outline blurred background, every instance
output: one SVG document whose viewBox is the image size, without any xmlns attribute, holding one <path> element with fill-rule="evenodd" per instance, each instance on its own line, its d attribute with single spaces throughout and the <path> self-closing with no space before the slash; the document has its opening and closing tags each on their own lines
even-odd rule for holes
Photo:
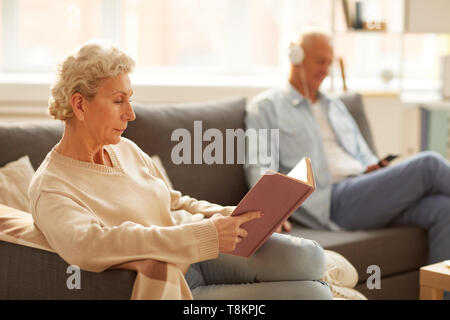
<svg viewBox="0 0 450 320">
<path fill-rule="evenodd" d="M 406 0 L 374 0 L 358 1 L 362 21 L 384 24 L 380 30 L 357 28 L 355 19 L 357 1 L 325 0 L 57 0 L 0 0 L 1 22 L 0 28 L 0 69 L 2 73 L 46 73 L 54 71 L 56 62 L 81 43 L 92 38 L 109 38 L 135 57 L 138 67 L 137 73 L 150 76 L 183 76 L 256 77 L 257 84 L 274 83 L 287 72 L 286 46 L 291 37 L 307 26 L 317 27 L 333 35 L 337 57 L 343 57 L 348 87 L 357 90 L 384 91 L 415 90 L 439 90 L 441 74 L 440 57 L 450 52 L 450 36 L 445 33 L 411 33 L 405 30 Z M 332 75 L 324 84 L 324 89 L 339 89 L 343 85 L 336 63 Z M 353 21 L 347 24 L 344 6 Z M 418 0 L 426 4 L 436 1 Z"/>
<path fill-rule="evenodd" d="M 112 40 L 134 57 L 138 66 L 131 79 L 135 87 L 135 100 L 146 103 L 188 102 L 240 95 L 250 98 L 269 87 L 285 85 L 288 71 L 287 47 L 290 40 L 306 27 L 314 27 L 330 33 L 334 41 L 336 59 L 321 89 L 335 95 L 345 90 L 361 92 L 380 149 L 385 152 L 407 148 L 403 153 L 411 153 L 421 149 L 421 121 L 424 108 L 446 110 L 450 88 L 449 72 L 444 72 L 450 65 L 450 0 L 180 0 L 0 0 L 0 122 L 44 117 L 50 87 L 58 61 L 80 44 L 92 38 L 106 38 Z M 388 112 L 391 124 L 385 124 Z"/>
</svg>

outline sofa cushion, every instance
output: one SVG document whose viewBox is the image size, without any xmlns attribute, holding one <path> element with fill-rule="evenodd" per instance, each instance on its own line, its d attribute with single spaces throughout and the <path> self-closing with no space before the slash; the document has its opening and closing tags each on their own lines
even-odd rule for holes
<svg viewBox="0 0 450 320">
<path fill-rule="evenodd" d="M 366 115 L 361 95 L 359 93 L 347 92 L 349 93 L 344 93 L 339 96 L 340 100 L 344 103 L 350 113 L 357 123 L 359 128 L 369 147 L 376 156 L 377 154 L 371 130 Z"/>
<path fill-rule="evenodd" d="M 17 160 L 9 163 L 0 169 L 0 203 L 11 207 L 25 211 L 29 211 L 29 205 L 28 188 L 34 173 L 34 169 L 31 164 L 28 156 L 24 156 Z"/>
<path fill-rule="evenodd" d="M 294 223 L 291 233 L 301 237 L 317 241 L 320 245 L 326 249 L 335 251 L 341 254 L 353 264 L 358 272 L 359 278 L 359 282 L 363 282 L 371 275 L 367 273 L 367 267 L 371 265 L 376 265 L 380 267 L 382 277 L 415 270 L 427 263 L 427 236 L 425 231 L 416 227 L 393 227 L 374 230 L 342 231 L 313 230 L 301 227 Z"/>
<path fill-rule="evenodd" d="M 185 194 L 200 199 L 223 205 L 235 205 L 241 200 L 248 190 L 242 165 L 234 161 L 234 164 L 206 164 L 202 158 L 200 164 L 194 164 L 194 140 L 202 144 L 202 150 L 212 142 L 202 140 L 202 135 L 207 129 L 212 128 L 220 130 L 225 146 L 226 136 L 226 129 L 244 128 L 245 99 L 241 98 L 185 104 L 163 105 L 135 105 L 136 120 L 129 123 L 128 128 L 123 135 L 132 140 L 145 152 L 150 155 L 156 154 L 160 157 L 175 188 Z M 175 164 L 171 157 L 172 150 L 180 141 L 171 141 L 172 132 L 180 128 L 188 129 L 191 139 L 191 164 Z M 201 121 L 201 135 L 194 135 L 194 121 Z M 235 156 L 237 148 L 236 143 L 234 143 Z M 225 149 L 222 153 L 225 157 Z"/>
</svg>

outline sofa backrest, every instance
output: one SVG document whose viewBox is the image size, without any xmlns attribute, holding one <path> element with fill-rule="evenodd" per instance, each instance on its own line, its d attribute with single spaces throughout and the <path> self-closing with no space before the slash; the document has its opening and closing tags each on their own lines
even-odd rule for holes
<svg viewBox="0 0 450 320">
<path fill-rule="evenodd" d="M 367 143 L 369 147 L 376 156 L 377 154 L 375 144 L 372 136 L 372 132 L 365 112 L 363 103 L 361 95 L 359 93 L 350 92 L 344 93 L 339 96 L 341 100 L 346 106 L 358 125 L 361 132 Z"/>
<path fill-rule="evenodd" d="M 225 164 L 226 129 L 244 129 L 245 98 L 229 98 L 231 99 L 195 103 L 167 105 L 135 106 L 136 120 L 129 124 L 124 136 L 136 142 L 147 154 L 159 156 L 175 189 L 193 197 L 224 205 L 234 205 L 238 203 L 248 190 L 242 165 L 237 163 L 237 140 L 233 140 L 236 161 L 231 164 Z M 224 139 L 220 145 L 225 147 L 221 150 L 224 164 L 207 164 L 204 157 L 199 157 L 199 163 L 195 164 L 195 155 L 201 156 L 203 151 L 215 140 L 203 141 L 203 136 L 208 129 L 212 129 Z M 191 154 L 189 158 L 190 162 L 186 161 L 181 164 L 176 164 L 177 160 L 172 159 L 172 152 L 182 141 L 186 142 Z M 189 141 L 182 138 L 172 141 L 172 135 L 179 128 L 187 129 L 183 133 L 189 133 Z M 175 158 L 184 153 L 176 152 Z M 196 121 L 196 132 L 194 132 L 194 121 Z"/>
<path fill-rule="evenodd" d="M 8 123 L 0 122 L 0 166 L 4 166 L 9 162 L 16 160 L 22 156 L 28 155 L 34 168 L 37 169 L 47 154 L 60 139 L 63 131 L 63 123 L 59 121 L 50 120 L 46 121 L 39 121 L 14 123 Z"/>
<path fill-rule="evenodd" d="M 226 129 L 245 129 L 244 121 L 246 100 L 242 98 L 231 98 L 224 100 L 219 100 L 186 104 L 135 106 L 136 120 L 130 123 L 124 135 L 137 143 L 149 155 L 158 155 L 161 159 L 174 188 L 193 197 L 224 205 L 236 205 L 248 191 L 248 187 L 242 165 L 237 162 L 236 154 L 237 146 L 236 140 L 233 141 L 235 160 L 233 164 L 225 164 L 225 146 L 222 150 L 224 164 L 206 164 L 202 156 L 200 164 L 194 164 L 194 143 L 198 141 L 201 146 L 200 152 L 212 141 L 203 141 L 202 137 L 206 130 L 213 128 L 219 130 L 223 139 L 222 146 L 226 144 Z M 339 96 L 357 123 L 370 148 L 375 152 L 374 144 L 361 97 L 358 93 L 347 93 Z M 190 143 L 191 163 L 175 164 L 172 158 L 172 152 L 181 140 L 172 141 L 171 136 L 178 127 L 187 129 L 191 138 Z M 194 121 L 201 121 L 201 131 L 199 135 L 194 134 Z"/>
<path fill-rule="evenodd" d="M 226 129 L 244 129 L 245 106 L 246 102 L 244 98 L 231 98 L 230 99 L 184 104 L 160 105 L 135 105 L 136 120 L 130 123 L 123 136 L 135 141 L 148 155 L 158 155 L 161 159 L 174 188 L 193 197 L 224 205 L 236 205 L 242 198 L 248 190 L 242 165 L 238 163 L 236 156 L 237 150 L 237 140 L 233 140 L 235 155 L 235 161 L 231 164 L 207 164 L 202 156 L 200 164 L 194 164 L 194 143 L 200 143 L 202 152 L 212 141 L 203 141 L 203 134 L 210 128 L 219 130 L 223 138 L 223 145 L 226 145 Z M 0 123 L 0 167 L 25 155 L 29 155 L 32 165 L 36 170 L 47 154 L 62 136 L 63 125 L 60 121 L 49 120 L 43 121 L 16 123 Z M 369 125 L 365 115 L 360 94 L 346 94 L 341 98 L 357 122 L 370 147 L 375 150 Z M 171 141 L 172 133 L 178 128 L 186 128 L 191 138 L 191 164 L 175 164 L 172 160 L 172 151 L 182 140 Z M 194 133 L 194 121 L 201 121 L 201 129 L 199 134 Z M 224 163 L 226 153 L 222 150 Z"/>
</svg>

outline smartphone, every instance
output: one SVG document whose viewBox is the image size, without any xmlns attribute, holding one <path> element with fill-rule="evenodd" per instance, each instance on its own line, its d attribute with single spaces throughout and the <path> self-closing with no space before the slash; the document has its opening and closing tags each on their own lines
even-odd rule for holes
<svg viewBox="0 0 450 320">
<path fill-rule="evenodd" d="M 382 162 L 385 161 L 390 162 L 397 158 L 400 155 L 396 154 L 390 154 L 378 162 L 378 164 L 380 167 L 384 167 L 383 166 Z"/>
</svg>

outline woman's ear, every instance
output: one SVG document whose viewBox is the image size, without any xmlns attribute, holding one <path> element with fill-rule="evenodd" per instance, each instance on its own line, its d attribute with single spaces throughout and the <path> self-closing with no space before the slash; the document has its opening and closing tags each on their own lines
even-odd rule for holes
<svg viewBox="0 0 450 320">
<path fill-rule="evenodd" d="M 86 107 L 86 102 L 87 102 L 83 95 L 77 92 L 72 95 L 70 100 L 73 112 L 76 118 L 81 121 L 85 119 L 84 118 Z"/>
</svg>

